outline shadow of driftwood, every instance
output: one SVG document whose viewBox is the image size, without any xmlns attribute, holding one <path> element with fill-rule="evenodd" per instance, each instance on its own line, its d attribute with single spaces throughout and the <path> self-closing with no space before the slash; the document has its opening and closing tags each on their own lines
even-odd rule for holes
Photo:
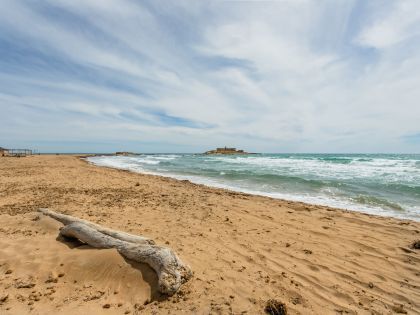
<svg viewBox="0 0 420 315">
<path fill-rule="evenodd" d="M 77 248 L 82 249 L 84 248 L 82 247 L 90 248 L 94 248 L 90 246 L 78 240 L 79 239 L 65 237 L 61 235 L 60 235 L 56 237 L 56 240 L 64 244 L 71 249 Z M 83 248 L 80 248 L 81 247 Z"/>
<path fill-rule="evenodd" d="M 140 263 L 123 257 L 125 261 L 129 264 L 135 269 L 139 270 L 141 273 L 144 280 L 150 285 L 151 291 L 151 302 L 154 301 L 162 301 L 167 299 L 169 297 L 166 295 L 164 295 L 159 292 L 158 282 L 158 278 L 156 272 L 150 267 L 146 264 Z"/>
<path fill-rule="evenodd" d="M 162 301 L 167 299 L 169 297 L 166 295 L 164 295 L 159 292 L 158 282 L 158 278 L 156 273 L 151 267 L 146 264 L 140 263 L 126 258 L 122 256 L 125 261 L 133 268 L 140 272 L 145 282 L 149 284 L 151 291 L 150 302 L 157 301 Z M 86 249 L 92 249 L 101 250 L 95 248 L 80 241 L 74 238 L 70 238 L 59 235 L 56 240 L 66 245 L 71 249 L 85 250 Z"/>
</svg>

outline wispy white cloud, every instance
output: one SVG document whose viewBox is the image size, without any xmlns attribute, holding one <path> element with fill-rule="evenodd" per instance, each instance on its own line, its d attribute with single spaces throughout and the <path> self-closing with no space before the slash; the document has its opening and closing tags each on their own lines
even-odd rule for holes
<svg viewBox="0 0 420 315">
<path fill-rule="evenodd" d="M 404 1 L 393 1 L 387 6 L 381 7 L 383 8 L 376 7 L 377 13 L 372 15 L 372 21 L 368 22 L 366 27 L 355 40 L 360 44 L 376 48 L 381 49 L 404 42 L 408 40 L 416 40 L 420 35 L 420 13 L 418 0 L 406 0 Z"/>
<path fill-rule="evenodd" d="M 199 151 L 217 145 L 234 145 L 255 151 L 372 151 L 396 151 L 419 152 L 418 143 L 403 140 L 406 135 L 418 134 L 419 100 L 420 42 L 420 5 L 415 1 L 383 2 L 348 1 L 344 2 L 325 1 L 235 2 L 164 2 L 60 0 L 37 3 L 26 1 L 3 1 L 0 13 L 0 141 L 6 145 L 25 142 L 53 150 L 60 140 L 82 143 L 102 143 L 101 150 L 121 148 L 155 151 Z"/>
</svg>

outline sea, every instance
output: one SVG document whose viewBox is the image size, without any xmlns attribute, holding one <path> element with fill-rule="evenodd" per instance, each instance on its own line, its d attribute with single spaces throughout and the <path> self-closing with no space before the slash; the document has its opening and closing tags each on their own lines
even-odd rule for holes
<svg viewBox="0 0 420 315">
<path fill-rule="evenodd" d="M 273 154 L 227 155 L 175 154 L 143 154 L 130 156 L 96 156 L 87 158 L 89 162 L 96 165 L 128 170 L 135 172 L 160 175 L 225 189 L 276 198 L 334 207 L 373 214 L 420 221 L 420 154 Z"/>
</svg>

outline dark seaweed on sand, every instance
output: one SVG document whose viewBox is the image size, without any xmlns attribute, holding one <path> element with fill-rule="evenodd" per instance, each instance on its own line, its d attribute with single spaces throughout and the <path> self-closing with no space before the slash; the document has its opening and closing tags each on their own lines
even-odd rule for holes
<svg viewBox="0 0 420 315">
<path fill-rule="evenodd" d="M 274 315 L 287 315 L 287 309 L 285 304 L 281 302 L 274 299 L 271 299 L 266 302 L 266 304 L 265 309 L 264 309 L 267 314 Z"/>
</svg>

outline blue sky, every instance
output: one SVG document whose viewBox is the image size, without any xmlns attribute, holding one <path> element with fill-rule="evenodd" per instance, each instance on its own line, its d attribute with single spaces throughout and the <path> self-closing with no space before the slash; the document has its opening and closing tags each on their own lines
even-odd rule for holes
<svg viewBox="0 0 420 315">
<path fill-rule="evenodd" d="M 255 152 L 395 152 L 420 153 L 420 1 L 408 1 L 192 1 L 64 0 L 30 1 L 2 0 L 0 14 L 0 147 L 27 147 L 46 152 L 101 152 L 125 150 L 143 152 L 200 152 L 218 146 L 234 146 Z"/>
</svg>

